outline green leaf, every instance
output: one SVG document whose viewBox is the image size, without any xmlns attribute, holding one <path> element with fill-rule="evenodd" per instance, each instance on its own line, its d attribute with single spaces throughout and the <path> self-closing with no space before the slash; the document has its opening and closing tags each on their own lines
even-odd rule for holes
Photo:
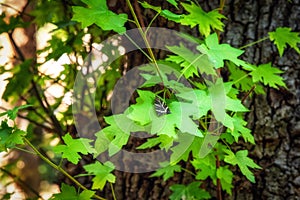
<svg viewBox="0 0 300 200">
<path fill-rule="evenodd" d="M 95 146 L 96 152 L 95 157 L 97 156 L 108 149 L 110 157 L 111 156 L 115 154 L 126 144 L 129 138 L 131 132 L 145 131 L 145 127 L 141 126 L 137 124 L 126 116 L 128 114 L 126 113 L 122 114 L 120 114 L 107 117 L 105 117 L 105 120 L 109 125 L 96 134 L 97 138 L 95 142 Z"/>
<path fill-rule="evenodd" d="M 224 25 L 222 21 L 220 20 L 225 19 L 227 18 L 221 14 L 220 14 L 218 10 L 213 10 L 209 12 L 207 12 L 203 11 L 201 7 L 192 2 L 191 4 L 181 3 L 185 10 L 191 14 L 187 15 L 182 15 L 183 18 L 180 21 L 182 25 L 188 25 L 192 28 L 198 25 L 200 33 L 206 37 L 211 33 L 211 30 L 216 30 L 223 31 L 223 27 Z"/>
<path fill-rule="evenodd" d="M 93 141 L 92 140 L 84 138 L 73 139 L 69 133 L 62 137 L 65 143 L 65 144 L 54 147 L 54 151 L 57 153 L 62 153 L 62 158 L 65 158 L 74 164 L 77 164 L 79 160 L 82 157 L 78 154 L 81 153 L 85 155 L 86 155 L 90 153 L 95 153 L 95 151 L 89 143 Z"/>
<path fill-rule="evenodd" d="M 169 107 L 171 112 L 172 113 L 167 116 L 173 116 L 169 119 L 175 123 L 177 128 L 183 133 L 188 133 L 195 136 L 202 137 L 202 132 L 198 129 L 198 125 L 192 120 L 200 117 L 197 109 L 196 111 L 194 105 L 190 103 L 180 102 L 174 101 L 169 104 Z"/>
<path fill-rule="evenodd" d="M 172 195 L 170 196 L 170 200 L 180 200 L 184 199 L 193 200 L 210 199 L 211 197 L 209 193 L 200 187 L 201 182 L 193 182 L 187 186 L 179 184 L 175 184 L 170 187 L 171 191 L 173 191 Z"/>
<path fill-rule="evenodd" d="M 194 90 L 177 94 L 175 95 L 177 96 L 184 99 L 188 101 L 192 101 L 192 107 L 194 107 L 194 113 L 198 113 L 198 117 L 196 114 L 195 118 L 199 118 L 206 115 L 209 110 L 211 110 L 212 104 L 211 98 L 209 94 L 205 91 L 204 90 L 200 90 L 194 89 Z"/>
<path fill-rule="evenodd" d="M 252 87 L 254 84 L 252 80 L 252 78 L 248 77 L 248 75 L 245 71 L 241 70 L 236 66 L 232 63 L 230 61 L 228 65 L 227 65 L 230 72 L 230 77 L 229 75 L 230 80 L 234 82 L 234 86 L 235 85 L 237 89 L 241 89 L 241 91 L 249 91 Z"/>
<path fill-rule="evenodd" d="M 20 15 L 14 16 L 6 16 L 5 12 L 3 12 L 0 16 L 0 34 L 5 32 L 7 33 L 17 28 L 21 27 L 25 27 L 30 23 L 26 22 L 23 22 L 22 17 L 21 19 Z M 7 23 L 7 18 L 9 18 L 9 23 Z"/>
<path fill-rule="evenodd" d="M 154 147 L 158 144 L 161 149 L 165 149 L 167 150 L 172 146 L 173 142 L 173 138 L 170 137 L 166 135 L 158 135 L 158 137 L 152 138 L 148 138 L 146 142 L 136 148 L 139 149 L 145 149 Z"/>
<path fill-rule="evenodd" d="M 222 167 L 217 168 L 216 174 L 218 179 L 220 179 L 221 185 L 223 190 L 225 190 L 230 196 L 232 193 L 231 189 L 233 188 L 232 181 L 234 175 L 233 175 L 232 171 L 227 168 L 229 167 L 224 167 L 220 166 Z"/>
<path fill-rule="evenodd" d="M 162 168 L 159 169 L 149 177 L 158 177 L 163 176 L 163 180 L 165 181 L 169 179 L 169 178 L 174 176 L 174 172 L 181 172 L 181 166 L 179 165 L 170 165 L 170 163 L 168 162 L 162 162 L 164 163 L 160 163 L 160 164 Z"/>
<path fill-rule="evenodd" d="M 107 31 L 112 30 L 116 32 L 121 33 L 126 31 L 126 29 L 124 25 L 127 20 L 127 14 L 121 13 L 123 14 L 116 14 L 109 10 L 106 4 L 106 0 L 80 0 L 89 6 L 86 8 L 79 6 L 74 6 L 72 7 L 74 14 L 72 19 L 76 21 L 81 22 L 83 27 L 85 27 L 89 26 L 94 23 L 97 25 L 102 29 Z"/>
<path fill-rule="evenodd" d="M 11 110 L 7 110 L 7 111 L 0 114 L 0 116 L 2 116 L 7 115 L 9 119 L 14 120 L 15 120 L 15 119 L 17 116 L 18 111 L 22 109 L 24 109 L 28 107 L 30 107 L 33 105 L 24 105 L 15 107 Z"/>
<path fill-rule="evenodd" d="M 182 15 L 179 15 L 172 12 L 168 10 L 164 9 L 165 10 L 162 10 L 161 14 L 160 12 L 161 16 L 162 16 L 168 19 L 169 20 L 171 20 L 175 22 L 180 22 L 180 19 L 182 19 Z"/>
<path fill-rule="evenodd" d="M 6 120 L 5 120 L 1 122 L 0 133 L 0 152 L 3 151 L 7 151 L 8 148 L 13 148 L 18 144 L 24 144 L 23 138 L 26 134 L 26 132 L 22 131 L 22 130 L 11 127 L 8 125 Z"/>
<path fill-rule="evenodd" d="M 216 183 L 217 178 L 216 175 L 216 160 L 214 156 L 215 155 L 210 154 L 202 158 L 197 158 L 191 161 L 192 164 L 197 171 L 196 172 L 196 179 L 201 180 L 206 180 L 209 176 L 213 181 L 215 185 Z"/>
<path fill-rule="evenodd" d="M 216 83 L 210 85 L 208 89 L 209 90 L 209 94 L 211 98 L 211 103 L 212 107 L 211 108 L 214 115 L 217 121 L 225 123 L 224 122 L 226 113 L 225 111 L 226 103 L 227 103 L 226 99 L 226 95 L 224 86 L 222 78 L 218 78 L 216 82 Z"/>
<path fill-rule="evenodd" d="M 234 115 L 232 119 L 233 119 L 233 123 L 234 127 L 232 133 L 231 133 L 235 140 L 235 142 L 239 142 L 238 141 L 239 136 L 242 136 L 244 138 L 245 142 L 250 142 L 251 144 L 255 144 L 255 141 L 253 135 L 251 134 L 251 130 L 245 127 L 247 124 L 247 122 L 242 119 L 244 118 L 237 116 L 239 115 Z"/>
<path fill-rule="evenodd" d="M 141 5 L 145 8 L 151 9 L 155 11 L 161 15 L 162 16 L 168 19 L 176 22 L 180 22 L 180 20 L 182 17 L 182 15 L 179 15 L 174 13 L 169 10 L 162 10 L 160 6 L 155 6 L 148 4 L 150 3 L 144 2 L 140 2 Z M 171 1 L 170 4 L 172 1 L 172 4 L 177 7 L 177 5 L 178 4 L 173 0 L 169 0 Z M 176 4 L 176 5 L 173 4 L 175 2 Z"/>
<path fill-rule="evenodd" d="M 285 82 L 284 84 L 283 79 L 282 77 L 277 74 L 280 74 L 284 72 L 276 68 L 272 67 L 271 63 L 267 63 L 269 64 L 264 64 L 257 66 L 259 67 L 254 67 L 254 70 L 250 73 L 252 76 L 253 82 L 261 82 L 265 85 L 269 85 L 270 87 L 277 88 L 280 86 L 286 87 Z"/>
<path fill-rule="evenodd" d="M 177 163 L 182 160 L 185 161 L 187 161 L 189 157 L 191 151 L 193 151 L 197 152 L 199 150 L 192 144 L 199 144 L 199 139 L 201 139 L 200 137 L 196 137 L 192 135 L 188 134 L 184 134 L 179 132 L 178 134 L 178 138 L 176 142 L 178 142 L 178 145 L 172 146 L 171 149 L 172 153 L 170 159 L 170 163 L 171 165 L 175 165 Z"/>
<path fill-rule="evenodd" d="M 199 76 L 198 71 L 198 70 L 202 73 L 204 73 L 208 75 L 216 75 L 216 73 L 211 62 L 209 60 L 207 56 L 208 55 L 199 54 L 195 54 L 189 49 L 182 45 L 178 46 L 167 46 L 168 49 L 173 53 L 177 55 L 178 56 L 172 55 L 170 56 L 165 60 L 174 62 L 178 64 L 183 68 L 181 72 L 185 75 L 186 78 L 193 77 L 194 75 Z"/>
<path fill-rule="evenodd" d="M 57 200 L 87 200 L 92 199 L 92 198 L 95 193 L 94 191 L 86 190 L 83 191 L 79 194 L 77 193 L 75 188 L 64 183 L 62 183 L 61 189 L 61 193 L 57 194 L 54 194 L 52 198 L 50 199 Z"/>
<path fill-rule="evenodd" d="M 206 44 L 202 44 L 198 46 L 197 47 L 197 48 L 201 53 L 206 54 L 217 69 L 223 67 L 224 65 L 224 60 L 229 60 L 231 61 L 238 66 L 243 66 L 247 68 L 251 68 L 251 66 L 244 61 L 237 58 L 244 53 L 244 51 L 230 46 L 229 44 L 219 44 L 218 37 L 216 33 L 213 33 L 206 38 L 205 41 Z"/>
<path fill-rule="evenodd" d="M 116 176 L 111 173 L 114 169 L 115 168 L 113 164 L 109 161 L 108 161 L 103 164 L 102 164 L 98 161 L 94 162 L 96 163 L 89 164 L 84 166 L 84 169 L 90 174 L 88 175 L 92 175 L 96 176 L 92 179 L 93 182 L 92 189 L 98 189 L 102 190 L 104 187 L 106 183 L 106 182 L 115 183 Z"/>
<path fill-rule="evenodd" d="M 145 2 L 139 2 L 143 7 L 147 9 L 151 9 L 159 13 L 161 12 L 161 7 L 157 6 L 150 5 L 149 3 L 144 1 Z"/>
<path fill-rule="evenodd" d="M 136 90 L 138 91 L 139 96 L 136 100 L 137 103 L 133 105 L 130 106 L 130 109 L 131 108 L 127 117 L 132 120 L 138 122 L 142 125 L 145 125 L 151 122 L 152 120 L 152 116 L 156 115 L 155 114 L 153 103 L 155 98 L 155 94 L 149 91 Z"/>
<path fill-rule="evenodd" d="M 293 48 L 297 51 L 296 52 L 300 54 L 300 50 L 297 45 L 299 42 L 300 44 L 300 38 L 299 33 L 295 32 L 291 32 L 291 28 L 284 27 L 280 27 L 276 29 L 275 32 L 269 32 L 269 36 L 271 41 L 274 41 L 274 43 L 277 47 L 279 51 L 280 56 L 282 56 L 287 44 L 288 44 Z"/>
<path fill-rule="evenodd" d="M 247 112 L 249 111 L 242 103 L 240 99 L 233 99 L 227 96 L 226 95 L 225 105 L 225 109 L 230 111 L 237 112 Z"/>
<path fill-rule="evenodd" d="M 5 79 L 9 82 L 8 83 L 4 92 L 2 98 L 7 101 L 10 100 L 13 102 L 19 100 L 20 96 L 24 94 L 30 89 L 31 85 L 31 81 L 33 77 L 33 73 L 31 72 L 30 68 L 32 64 L 32 59 L 27 59 L 19 65 L 14 66 L 14 67 L 9 71 L 13 73 L 12 77 Z"/>
<path fill-rule="evenodd" d="M 247 157 L 248 153 L 248 150 L 241 150 L 237 152 L 234 154 L 231 150 L 225 149 L 223 151 L 229 155 L 226 155 L 224 161 L 230 164 L 234 165 L 238 165 L 241 171 L 247 178 L 249 180 L 254 183 L 255 183 L 255 178 L 253 174 L 249 169 L 249 167 L 254 168 L 261 169 L 261 167 L 256 164 L 251 158 Z"/>
<path fill-rule="evenodd" d="M 177 4 L 176 0 L 167 0 L 167 2 L 168 2 L 174 6 L 178 9 L 178 2 Z"/>
</svg>

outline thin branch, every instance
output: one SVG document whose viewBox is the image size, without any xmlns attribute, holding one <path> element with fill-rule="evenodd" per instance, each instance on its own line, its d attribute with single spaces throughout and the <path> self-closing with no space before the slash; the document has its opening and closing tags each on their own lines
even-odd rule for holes
<svg viewBox="0 0 300 200">
<path fill-rule="evenodd" d="M 154 63 L 156 70 L 163 84 L 164 84 L 163 78 L 162 76 L 159 68 L 155 57 L 153 52 L 146 35 L 144 32 L 142 27 L 141 26 L 133 8 L 132 5 L 129 0 L 126 0 L 126 1 L 128 5 L 135 22 L 142 37 L 146 45 L 147 49 L 148 52 L 151 58 Z"/>
<path fill-rule="evenodd" d="M 13 31 L 9 32 L 8 33 L 8 34 L 10 41 L 11 42 L 16 53 L 20 59 L 21 61 L 25 61 L 25 58 L 22 52 L 18 46 L 17 45 L 14 39 L 13 38 Z"/>
<path fill-rule="evenodd" d="M 21 14 L 25 15 L 30 16 L 30 15 L 24 12 L 19 10 L 8 4 L 2 3 L 0 3 L 1 6 L 9 8 L 15 11 L 19 14 Z"/>
<path fill-rule="evenodd" d="M 18 113 L 18 117 L 24 119 L 25 119 L 31 123 L 35 124 L 35 125 L 40 127 L 44 129 L 49 132 L 56 132 L 56 130 L 43 124 L 39 123 L 34 120 L 29 118 L 30 117 L 23 116 L 19 114 Z"/>
<path fill-rule="evenodd" d="M 216 190 L 217 194 L 217 198 L 218 200 L 222 200 L 222 190 L 221 183 L 219 178 L 217 178 L 217 192 Z M 216 168 L 219 169 L 220 167 L 220 162 L 219 157 L 218 155 L 214 156 L 216 157 Z"/>
<path fill-rule="evenodd" d="M 61 139 L 63 132 L 61 125 L 54 114 L 51 110 L 50 104 L 48 102 L 43 92 L 41 93 L 40 93 L 38 88 L 36 84 L 32 79 L 31 81 L 32 85 L 37 97 L 40 104 L 44 110 L 47 115 L 48 113 L 48 115 L 52 122 L 55 128 L 55 129 Z M 44 99 L 44 101 L 43 102 L 42 96 Z M 46 105 L 44 105 L 44 102 L 45 102 Z"/>
<path fill-rule="evenodd" d="M 141 14 L 141 10 L 138 4 L 138 1 L 136 0 L 134 2 L 134 6 L 137 16 L 138 19 L 140 23 L 142 28 L 144 29 L 146 27 L 144 23 L 143 17 L 142 16 L 144 15 Z"/>
<path fill-rule="evenodd" d="M 240 49 L 244 49 L 248 47 L 252 46 L 256 44 L 264 41 L 268 39 L 269 39 L 268 35 L 267 37 L 262 38 L 256 41 L 250 43 L 239 48 Z"/>
<path fill-rule="evenodd" d="M 62 168 L 54 163 L 41 153 L 27 138 L 23 138 L 24 140 L 33 150 L 39 157 L 52 167 L 57 170 L 63 174 L 68 178 L 80 188 L 84 190 L 88 190 L 89 189 L 85 187 L 66 171 Z M 95 194 L 93 197 L 102 200 L 106 200 L 106 199 Z"/>
<path fill-rule="evenodd" d="M 19 185 L 23 188 L 27 188 L 29 190 L 38 197 L 38 198 L 43 199 L 42 196 L 40 196 L 39 192 L 38 192 L 27 183 L 25 181 L 21 180 L 21 178 L 13 174 L 7 170 L 1 167 L 0 170 L 9 176 Z"/>
<path fill-rule="evenodd" d="M 45 122 L 49 124 L 52 124 L 51 121 L 50 121 L 46 118 L 40 113 L 36 110 L 38 109 L 34 109 L 31 107 L 29 107 L 25 110 L 32 111 L 38 116 Z M 24 96 L 20 96 L 21 100 L 25 101 L 27 103 L 25 104 L 30 104 L 30 103 Z"/>
</svg>

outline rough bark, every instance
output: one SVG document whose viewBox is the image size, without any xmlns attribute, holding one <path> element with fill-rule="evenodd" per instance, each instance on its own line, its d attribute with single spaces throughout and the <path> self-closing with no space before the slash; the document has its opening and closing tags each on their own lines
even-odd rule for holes
<svg viewBox="0 0 300 200">
<path fill-rule="evenodd" d="M 248 102 L 252 111 L 247 115 L 247 120 L 256 140 L 256 145 L 250 147 L 251 156 L 256 159 L 258 163 L 263 169 L 256 173 L 257 184 L 253 184 L 247 183 L 243 180 L 237 180 L 233 196 L 234 199 L 299 199 L 300 193 L 300 178 L 299 169 L 300 157 L 299 150 L 300 140 L 299 136 L 300 130 L 299 117 L 300 97 L 299 82 L 300 70 L 299 56 L 294 50 L 289 49 L 285 52 L 284 57 L 280 58 L 274 45 L 267 41 L 253 46 L 246 51 L 245 57 L 251 62 L 255 64 L 261 64 L 270 62 L 284 71 L 283 77 L 287 85 L 287 89 L 281 88 L 279 90 L 269 89 L 266 90 L 266 95 L 255 95 L 251 102 Z M 299 32 L 300 6 L 299 1 L 270 1 L 266 0 L 262 1 L 246 1 L 236 0 L 227 2 L 225 13 L 228 18 L 228 24 L 223 39 L 224 42 L 228 42 L 235 46 L 242 46 L 267 36 L 269 31 L 274 31 L 276 27 L 282 26 L 291 27 L 293 31 Z"/>
<path fill-rule="evenodd" d="M 246 116 L 249 123 L 249 127 L 253 132 L 257 144 L 252 146 L 245 146 L 249 149 L 250 155 L 263 169 L 256 172 L 255 174 L 257 182 L 253 185 L 243 177 L 234 179 L 235 185 L 232 196 L 223 196 L 227 199 L 299 199 L 300 193 L 300 176 L 299 172 L 300 168 L 300 121 L 300 85 L 299 87 L 300 68 L 299 57 L 294 50 L 290 49 L 286 51 L 283 58 L 279 58 L 277 48 L 270 41 L 266 41 L 248 48 L 244 56 L 250 63 L 259 64 L 271 62 L 285 72 L 283 76 L 287 85 L 287 89 L 281 88 L 279 90 L 269 89 L 266 90 L 266 95 L 255 95 L 247 103 L 252 111 Z M 283 26 L 291 27 L 293 31 L 300 31 L 300 26 L 299 22 L 300 16 L 300 5 L 299 0 L 295 0 L 290 2 L 285 0 L 274 1 L 268 0 L 253 0 L 249 1 L 239 0 L 231 0 L 226 2 L 223 14 L 227 16 L 225 32 L 221 34 L 221 40 L 234 46 L 239 47 L 260 39 L 266 36 L 269 31 L 274 31 L 276 27 Z M 158 178 L 149 178 L 149 173 L 145 174 L 133 174 L 116 171 L 117 179 L 115 186 L 115 191 L 118 199 L 167 199 L 170 194 L 169 186 L 175 183 L 181 183 L 185 184 L 189 182 L 190 178 L 187 174 L 183 173 L 177 175 L 172 179 L 166 183 Z M 133 54 L 128 57 L 131 66 L 136 66 L 141 64 L 144 59 L 141 54 Z M 218 7 L 218 1 L 205 1 L 200 3 L 205 10 L 210 10 Z M 174 23 L 167 23 L 164 19 L 160 18 L 153 26 L 161 26 L 175 29 Z M 153 16 L 153 12 L 141 10 L 143 21 L 147 25 Z M 124 2 L 119 2 L 111 5 L 115 8 L 122 8 L 123 13 L 129 11 Z M 110 200 L 111 192 L 108 187 L 105 193 Z M 146 1 L 155 5 L 158 1 Z M 239 170 L 235 170 L 235 174 L 239 174 Z"/>
</svg>

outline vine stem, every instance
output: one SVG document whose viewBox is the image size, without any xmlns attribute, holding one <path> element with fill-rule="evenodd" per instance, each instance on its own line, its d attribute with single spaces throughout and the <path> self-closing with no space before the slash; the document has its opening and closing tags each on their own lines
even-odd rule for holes
<svg viewBox="0 0 300 200">
<path fill-rule="evenodd" d="M 110 183 L 110 186 L 112 191 L 113 199 L 116 200 L 117 200 L 116 196 L 115 195 L 114 189 L 112 183 Z"/>
<path fill-rule="evenodd" d="M 182 170 L 190 174 L 195 177 L 198 176 L 196 174 L 189 170 L 185 168 L 181 167 Z"/>
<path fill-rule="evenodd" d="M 62 168 L 54 163 L 42 154 L 28 139 L 24 137 L 24 141 L 28 144 L 39 157 L 52 167 L 57 170 L 63 174 L 67 177 L 74 183 L 79 187 L 84 190 L 88 190 L 89 189 L 84 186 L 74 178 L 66 171 Z M 103 200 L 107 200 L 106 199 L 95 194 L 93 197 L 97 199 Z"/>
<path fill-rule="evenodd" d="M 238 49 L 243 49 L 254 45 L 258 43 L 262 42 L 270 38 L 267 36 L 265 37 L 260 39 L 256 41 L 243 46 Z"/>
<path fill-rule="evenodd" d="M 135 22 L 142 37 L 146 45 L 147 49 L 148 52 L 151 58 L 151 61 L 154 62 L 155 67 L 157 72 L 159 76 L 162 81 L 162 83 L 164 83 L 163 78 L 162 76 L 159 68 L 155 57 L 148 40 L 146 35 L 141 26 L 135 12 L 131 3 L 130 4 L 130 0 L 126 0 L 126 1 L 128 5 Z"/>
</svg>

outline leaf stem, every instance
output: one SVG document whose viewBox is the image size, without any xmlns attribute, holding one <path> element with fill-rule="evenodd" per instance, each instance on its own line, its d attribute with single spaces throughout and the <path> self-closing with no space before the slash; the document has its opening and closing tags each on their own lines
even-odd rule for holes
<svg viewBox="0 0 300 200">
<path fill-rule="evenodd" d="M 238 49 L 243 49 L 254 45 L 258 43 L 262 42 L 270 38 L 267 36 L 265 37 L 260 39 L 256 41 L 243 46 Z"/>
<path fill-rule="evenodd" d="M 126 0 L 126 1 L 128 5 L 135 22 L 142 37 L 146 45 L 147 49 L 148 52 L 150 56 L 152 61 L 153 61 L 157 72 L 163 84 L 164 84 L 163 78 L 162 76 L 159 68 L 155 57 L 148 40 L 144 31 L 139 22 L 132 5 L 130 2 L 130 0 Z"/>
<path fill-rule="evenodd" d="M 84 190 L 88 190 L 88 189 L 75 179 L 67 172 L 62 168 L 54 163 L 42 154 L 28 139 L 24 137 L 24 141 L 28 144 L 39 157 L 52 167 L 57 170 L 63 174 L 79 187 Z M 93 197 L 97 199 L 103 200 L 107 200 L 106 199 L 95 194 Z"/>
<path fill-rule="evenodd" d="M 191 171 L 185 168 L 181 167 L 182 170 L 196 177 L 197 175 Z"/>
<path fill-rule="evenodd" d="M 130 42 L 132 42 L 132 44 L 140 50 L 150 61 L 152 61 L 151 57 L 135 42 L 129 35 L 125 33 L 124 35 L 127 37 Z"/>
<path fill-rule="evenodd" d="M 203 56 L 206 54 L 202 54 L 198 56 L 185 68 L 184 69 L 180 75 L 177 79 L 177 83 L 179 81 L 182 76 L 183 76 L 186 71 L 187 70 L 192 66 L 193 66 L 194 63 Z"/>
<path fill-rule="evenodd" d="M 160 15 L 159 11 L 152 19 L 149 24 L 145 31 L 145 34 L 147 34 L 147 32 L 156 18 Z"/>
<path fill-rule="evenodd" d="M 243 79 L 249 76 L 249 73 L 247 73 L 247 74 L 243 76 L 237 80 L 232 83 L 235 84 L 242 80 Z"/>
<path fill-rule="evenodd" d="M 115 195 L 114 189 L 112 183 L 110 181 L 110 186 L 112 191 L 113 199 L 116 200 L 117 200 L 116 196 Z"/>
</svg>

